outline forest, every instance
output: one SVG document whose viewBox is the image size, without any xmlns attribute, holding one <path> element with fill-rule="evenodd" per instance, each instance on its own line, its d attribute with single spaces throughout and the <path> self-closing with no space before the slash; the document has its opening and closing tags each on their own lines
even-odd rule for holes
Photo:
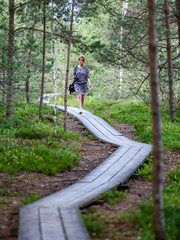
<svg viewBox="0 0 180 240">
<path fill-rule="evenodd" d="M 76 94 L 70 94 L 68 89 L 73 80 L 73 71 L 78 62 L 79 56 L 85 56 L 85 65 L 90 69 L 90 77 L 92 85 L 85 99 L 84 108 L 103 119 L 127 137 L 133 140 L 153 145 L 153 150 L 143 165 L 137 171 L 138 178 L 127 180 L 128 189 L 120 190 L 116 188 L 109 192 L 103 194 L 90 206 L 81 210 L 82 217 L 92 239 L 127 239 L 160 240 L 168 239 L 175 240 L 179 238 L 180 232 L 180 100 L 180 0 L 69 0 L 0 0 L 0 212 L 2 216 L 0 220 L 0 239 L 17 239 L 18 229 L 19 208 L 64 188 L 73 183 L 104 160 L 115 150 L 114 146 L 104 145 L 84 128 L 76 119 L 67 113 L 67 106 L 78 107 Z M 54 94 L 50 101 L 53 107 L 44 103 L 46 94 Z M 64 106 L 64 111 L 58 111 L 57 105 Z M 83 174 L 76 175 L 76 171 Z M 94 161 L 96 153 L 98 157 Z"/>
</svg>

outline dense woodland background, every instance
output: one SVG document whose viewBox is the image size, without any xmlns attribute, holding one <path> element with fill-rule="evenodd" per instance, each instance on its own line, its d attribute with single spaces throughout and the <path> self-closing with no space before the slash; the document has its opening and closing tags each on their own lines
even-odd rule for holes
<svg viewBox="0 0 180 240">
<path fill-rule="evenodd" d="M 72 70 L 78 62 L 77 59 L 80 55 L 86 56 L 86 65 L 90 68 L 92 81 L 94 86 L 90 92 L 90 96 L 112 99 L 128 99 L 132 97 L 139 100 L 143 100 L 146 104 L 150 104 L 150 96 L 148 46 L 147 15 L 148 10 L 146 1 L 124 1 L 120 0 L 114 1 L 109 0 L 107 1 L 100 0 L 96 1 L 89 0 L 85 1 L 75 1 L 75 7 L 70 64 L 70 82 L 72 78 Z M 19 99 L 19 92 L 22 97 L 28 95 L 27 102 L 32 101 L 40 96 L 40 87 L 42 76 L 43 46 L 43 1 L 17 1 L 14 2 L 14 31 L 12 37 L 14 39 L 13 54 L 13 68 L 12 70 L 13 100 Z M 158 70 L 160 82 L 160 95 L 162 104 L 168 108 L 169 95 L 172 93 L 177 107 L 179 94 L 179 68 L 178 27 L 176 15 L 175 1 L 169 1 L 169 10 L 168 14 L 169 22 L 169 30 L 166 26 L 164 0 L 156 1 L 156 20 L 158 51 Z M 71 1 L 54 1 L 54 29 L 57 81 L 57 88 L 58 92 L 63 93 L 63 89 L 66 71 L 66 63 L 70 21 L 71 7 Z M 0 81 L 1 101 L 5 104 L 8 88 L 8 58 L 9 26 L 8 1 L 3 0 L 0 6 L 1 10 L 0 51 Z M 53 59 L 52 54 L 51 19 L 51 5 L 50 1 L 45 1 L 46 38 L 45 41 L 45 71 L 44 92 L 49 93 L 54 92 L 54 84 L 52 74 Z M 170 57 L 172 62 L 170 66 L 171 75 L 172 81 L 168 74 L 167 43 L 167 37 L 168 33 L 171 41 L 171 53 Z M 169 79 L 173 82 L 175 92 L 171 93 L 169 87 Z M 12 67 L 9 61 L 9 68 Z"/>
<path fill-rule="evenodd" d="M 179 54 L 180 50 L 180 0 L 150 0 L 146 1 L 112 0 L 33 0 L 26 1 L 18 0 L 0 0 L 0 122 L 1 126 L 0 131 L 1 136 L 0 157 L 0 180 L 4 178 L 4 172 L 10 174 L 36 172 L 52 176 L 59 172 L 72 168 L 78 164 L 80 150 L 68 141 L 80 141 L 77 135 L 67 130 L 67 114 L 65 110 L 65 117 L 43 104 L 43 94 L 48 93 L 58 93 L 57 101 L 52 100 L 55 104 L 77 106 L 76 97 L 68 94 L 68 86 L 72 80 L 72 71 L 77 64 L 79 56 L 83 55 L 90 70 L 93 86 L 88 93 L 84 107 L 112 124 L 114 119 L 120 123 L 133 124 L 140 141 L 154 145 L 153 155 L 147 161 L 147 166 L 138 172 L 149 176 L 152 181 L 152 165 L 153 163 L 154 182 L 153 191 L 154 203 L 154 226 L 155 240 L 178 239 L 179 233 L 179 218 L 180 214 L 178 193 L 180 192 L 180 173 L 179 168 L 169 176 L 169 187 L 164 191 L 165 207 L 163 207 L 162 190 L 162 179 L 163 163 L 161 153 L 161 143 L 164 151 L 170 150 L 179 156 L 180 86 L 179 78 L 180 66 Z M 151 220 L 149 216 L 149 225 L 144 222 L 142 236 L 140 232 L 139 239 L 153 239 Z M 143 219 L 152 214 L 152 202 L 143 206 L 141 213 L 146 214 Z M 8 196 L 9 190 L 0 185 L 0 196 Z M 163 137 L 161 142 L 161 113 L 162 108 L 162 129 Z M 167 235 L 164 226 L 164 218 L 162 208 L 164 210 Z M 54 112 L 58 117 L 53 116 Z"/>
</svg>

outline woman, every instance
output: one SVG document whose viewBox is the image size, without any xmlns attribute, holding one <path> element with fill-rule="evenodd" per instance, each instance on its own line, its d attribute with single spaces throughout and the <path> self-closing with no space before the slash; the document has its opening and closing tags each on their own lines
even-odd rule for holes
<svg viewBox="0 0 180 240">
<path fill-rule="evenodd" d="M 77 95 L 77 99 L 79 108 L 79 114 L 82 114 L 82 110 L 85 98 L 85 94 L 89 92 L 88 89 L 88 82 L 90 87 L 92 87 L 92 85 L 90 79 L 90 75 L 89 68 L 83 64 L 85 64 L 85 58 L 86 57 L 82 56 L 78 58 L 79 64 L 79 65 L 74 68 L 73 74 L 73 78 L 77 77 L 78 79 L 74 84 L 75 91 Z"/>
</svg>

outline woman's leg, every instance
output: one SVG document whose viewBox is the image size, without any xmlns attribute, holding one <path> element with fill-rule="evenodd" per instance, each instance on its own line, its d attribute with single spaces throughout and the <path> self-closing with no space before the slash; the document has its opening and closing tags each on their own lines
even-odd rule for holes
<svg viewBox="0 0 180 240">
<path fill-rule="evenodd" d="M 81 94 L 77 94 L 77 99 L 80 113 L 81 111 L 82 113 L 82 95 Z"/>
<path fill-rule="evenodd" d="M 81 105 L 83 109 L 83 107 L 85 98 L 85 94 L 81 96 L 81 104 L 83 105 Z"/>
</svg>

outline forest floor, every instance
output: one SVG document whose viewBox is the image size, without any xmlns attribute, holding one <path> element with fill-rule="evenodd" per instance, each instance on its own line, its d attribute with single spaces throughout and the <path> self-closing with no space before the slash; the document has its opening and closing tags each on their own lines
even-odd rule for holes
<svg viewBox="0 0 180 240">
<path fill-rule="evenodd" d="M 68 129 L 80 134 L 83 141 L 79 143 L 81 159 L 79 165 L 70 170 L 64 172 L 58 173 L 54 176 L 46 176 L 40 173 L 34 172 L 29 173 L 23 172 L 13 175 L 5 173 L 0 173 L 0 185 L 3 186 L 3 191 L 0 192 L 0 239 L 13 240 L 17 239 L 19 212 L 19 207 L 24 205 L 23 200 L 33 194 L 39 195 L 42 198 L 66 187 L 74 183 L 96 167 L 115 151 L 117 147 L 99 140 L 92 136 L 83 126 L 78 120 L 68 117 Z M 98 216 L 107 216 L 108 227 L 101 239 L 109 240 L 110 239 L 136 239 L 136 228 L 133 226 L 129 226 L 128 223 L 116 221 L 114 217 L 127 210 L 133 208 L 137 209 L 139 202 L 146 198 L 150 198 L 151 195 L 152 183 L 147 181 L 145 178 L 128 180 L 129 189 L 123 201 L 113 206 L 106 202 L 96 203 L 91 205 L 87 209 L 95 208 L 97 212 Z M 179 155 L 177 152 L 163 151 L 163 157 L 165 161 L 164 172 L 164 181 L 167 181 L 167 173 L 176 167 L 178 162 Z M 127 137 L 136 141 L 137 137 L 132 125 L 126 124 L 114 123 L 114 127 Z M 95 236 L 94 234 L 94 239 L 100 239 Z"/>
</svg>

